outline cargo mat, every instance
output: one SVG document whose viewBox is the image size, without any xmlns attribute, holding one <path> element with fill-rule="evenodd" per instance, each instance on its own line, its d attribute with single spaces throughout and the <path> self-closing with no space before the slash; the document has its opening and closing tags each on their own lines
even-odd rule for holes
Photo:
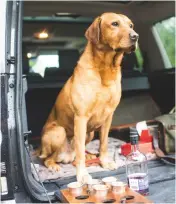
<svg viewBox="0 0 176 204">
<path fill-rule="evenodd" d="M 34 177 L 37 181 L 39 180 L 38 176 L 39 176 L 41 181 L 44 182 L 52 182 L 56 180 L 61 179 L 72 177 L 75 177 L 76 173 L 76 167 L 71 164 L 59 164 L 61 168 L 59 172 L 49 170 L 49 169 L 44 166 L 42 161 L 36 156 L 34 155 L 34 151 L 31 146 L 30 149 L 30 153 L 34 166 L 31 162 L 31 170 Z M 125 158 L 124 156 L 119 154 L 120 150 L 120 146 L 125 142 L 115 138 L 109 137 L 108 142 L 108 146 L 109 158 L 117 163 L 118 167 L 121 167 L 125 165 Z M 110 170 L 104 169 L 100 166 L 90 166 L 86 168 L 90 174 L 95 173 L 101 172 L 101 175 L 104 176 L 109 172 L 110 174 Z M 92 141 L 86 146 L 86 150 L 92 153 L 98 153 L 99 145 L 99 140 L 97 139 Z M 151 160 L 156 159 L 156 155 L 153 153 L 149 153 L 147 154 L 146 155 L 148 160 Z M 115 170 L 116 173 L 119 170 Z"/>
</svg>

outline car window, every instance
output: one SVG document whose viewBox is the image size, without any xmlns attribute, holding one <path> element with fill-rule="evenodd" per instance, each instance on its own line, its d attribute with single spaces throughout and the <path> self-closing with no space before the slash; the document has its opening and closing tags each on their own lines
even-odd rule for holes
<svg viewBox="0 0 176 204">
<path fill-rule="evenodd" d="M 122 69 L 124 73 L 130 73 L 128 72 L 133 73 L 135 71 L 141 72 L 145 71 L 143 69 L 144 60 L 140 47 L 138 46 L 135 52 L 133 52 L 129 54 L 125 54 L 125 56 L 123 58 L 122 63 L 121 65 L 123 69 Z"/>
<path fill-rule="evenodd" d="M 143 71 L 143 65 L 144 61 L 142 53 L 140 47 L 138 46 L 135 52 L 135 54 L 137 61 L 136 67 L 134 67 L 134 70 L 137 70 L 141 72 Z"/>
<path fill-rule="evenodd" d="M 165 50 L 165 52 L 167 56 L 170 63 L 165 64 L 166 69 L 167 68 L 171 68 L 175 67 L 175 23 L 176 17 L 171 17 L 167 19 L 159 22 L 157 23 L 153 26 L 158 35 L 163 46 L 162 46 Z M 160 48 L 161 50 L 161 45 Z"/>
<path fill-rule="evenodd" d="M 27 54 L 29 65 L 29 73 L 37 73 L 44 77 L 46 67 L 47 68 L 59 68 L 59 58 L 58 51 L 52 50 L 48 51 L 40 51 L 36 56 L 36 53 L 34 52 L 28 52 Z"/>
</svg>

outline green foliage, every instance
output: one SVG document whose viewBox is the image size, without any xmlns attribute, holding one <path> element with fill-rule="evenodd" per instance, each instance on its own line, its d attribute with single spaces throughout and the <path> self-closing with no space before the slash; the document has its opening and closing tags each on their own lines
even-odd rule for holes
<svg viewBox="0 0 176 204">
<path fill-rule="evenodd" d="M 157 30 L 161 40 L 165 48 L 167 53 L 172 66 L 175 67 L 176 64 L 175 59 L 175 27 L 176 17 L 172 17 L 166 20 L 162 20 L 164 21 L 155 24 L 155 26 Z"/>
<path fill-rule="evenodd" d="M 142 72 L 144 59 L 143 58 L 141 51 L 139 47 L 139 45 L 135 52 L 136 57 L 138 65 L 137 70 L 140 70 L 138 71 Z"/>
<path fill-rule="evenodd" d="M 36 59 L 29 59 L 29 67 L 32 68 L 36 63 Z"/>
</svg>

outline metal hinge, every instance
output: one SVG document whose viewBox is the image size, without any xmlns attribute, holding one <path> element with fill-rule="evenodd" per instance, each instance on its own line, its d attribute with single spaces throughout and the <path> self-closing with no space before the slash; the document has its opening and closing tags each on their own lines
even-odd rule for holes
<svg viewBox="0 0 176 204">
<path fill-rule="evenodd" d="M 24 137 L 24 142 L 26 142 L 27 144 L 28 140 L 28 136 L 32 134 L 32 131 L 30 130 L 28 131 L 23 133 Z"/>
<path fill-rule="evenodd" d="M 7 63 L 10 64 L 15 64 L 16 60 L 17 59 L 13 56 L 9 56 L 8 60 L 7 58 Z"/>
</svg>

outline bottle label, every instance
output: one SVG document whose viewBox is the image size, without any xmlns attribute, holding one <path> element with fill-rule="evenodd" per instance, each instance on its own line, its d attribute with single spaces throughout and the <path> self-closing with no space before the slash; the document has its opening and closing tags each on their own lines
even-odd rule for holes
<svg viewBox="0 0 176 204">
<path fill-rule="evenodd" d="M 149 188 L 148 179 L 148 178 L 147 174 L 139 173 L 135 173 L 137 174 L 132 174 L 128 176 L 129 187 L 133 190 L 136 191 L 140 191 L 138 192 L 145 190 Z"/>
</svg>

